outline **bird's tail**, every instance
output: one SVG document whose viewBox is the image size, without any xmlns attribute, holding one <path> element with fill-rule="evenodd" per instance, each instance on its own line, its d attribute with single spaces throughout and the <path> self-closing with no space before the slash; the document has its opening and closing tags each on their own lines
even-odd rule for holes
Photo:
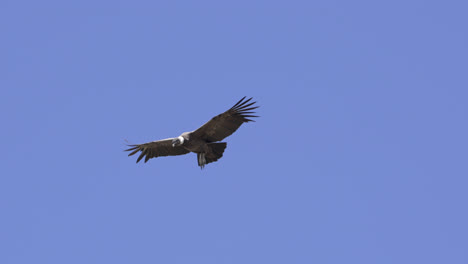
<svg viewBox="0 0 468 264">
<path fill-rule="evenodd" d="M 216 161 L 222 157 L 225 149 L 228 143 L 222 142 L 218 143 L 209 143 L 207 144 L 210 149 L 210 152 L 206 153 L 198 153 L 197 155 L 198 161 L 198 165 L 202 168 L 202 170 L 205 165 Z"/>
</svg>

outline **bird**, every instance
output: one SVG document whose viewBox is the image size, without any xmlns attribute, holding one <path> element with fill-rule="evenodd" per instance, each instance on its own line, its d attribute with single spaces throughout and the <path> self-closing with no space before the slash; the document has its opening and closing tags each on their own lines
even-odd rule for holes
<svg viewBox="0 0 468 264">
<path fill-rule="evenodd" d="M 177 137 L 164 139 L 141 144 L 126 145 L 130 147 L 124 151 L 130 151 L 129 156 L 141 152 L 135 163 L 137 163 L 144 158 L 145 164 L 149 159 L 158 157 L 184 155 L 192 152 L 197 154 L 197 158 L 198 166 L 202 169 L 209 163 L 215 162 L 221 158 L 227 146 L 227 142 L 219 142 L 231 135 L 244 123 L 255 122 L 252 118 L 259 118 L 253 110 L 259 108 L 254 104 L 257 102 L 251 102 L 252 97 L 247 100 L 245 96 L 236 103 L 236 104 L 226 111 L 214 117 L 197 129 L 190 132 L 185 132 Z"/>
</svg>

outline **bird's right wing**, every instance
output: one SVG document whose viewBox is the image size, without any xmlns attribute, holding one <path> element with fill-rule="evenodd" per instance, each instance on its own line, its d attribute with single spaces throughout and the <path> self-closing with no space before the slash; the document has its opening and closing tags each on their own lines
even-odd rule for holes
<svg viewBox="0 0 468 264">
<path fill-rule="evenodd" d="M 131 156 L 140 151 L 142 151 L 136 162 L 138 163 L 145 156 L 145 164 L 150 158 L 154 158 L 164 156 L 173 156 L 186 154 L 190 152 L 181 146 L 172 147 L 172 141 L 174 138 L 165 139 L 142 144 L 128 145 L 131 148 L 124 150 L 132 152 L 127 156 Z"/>
</svg>

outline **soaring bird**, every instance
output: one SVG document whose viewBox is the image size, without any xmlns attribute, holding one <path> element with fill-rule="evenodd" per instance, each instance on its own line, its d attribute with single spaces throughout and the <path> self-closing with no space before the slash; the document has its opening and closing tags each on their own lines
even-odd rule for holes
<svg viewBox="0 0 468 264">
<path fill-rule="evenodd" d="M 138 152 L 141 152 L 136 161 L 137 163 L 144 158 L 145 164 L 149 159 L 164 156 L 171 156 L 182 155 L 192 152 L 197 154 L 198 165 L 202 170 L 205 165 L 216 161 L 222 157 L 227 144 L 226 142 L 219 142 L 232 134 L 244 123 L 255 121 L 249 118 L 259 117 L 252 111 L 260 106 L 252 106 L 257 102 L 250 102 L 252 98 L 245 100 L 245 96 L 232 107 L 228 110 L 216 116 L 196 130 L 189 132 L 183 132 L 180 136 L 173 138 L 169 138 L 142 144 L 128 145 L 130 148 L 124 151 L 131 151 L 128 156 L 132 156 Z"/>
</svg>

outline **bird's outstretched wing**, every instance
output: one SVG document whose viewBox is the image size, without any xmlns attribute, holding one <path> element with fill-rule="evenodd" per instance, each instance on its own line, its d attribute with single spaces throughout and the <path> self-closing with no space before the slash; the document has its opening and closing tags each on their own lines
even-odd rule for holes
<svg viewBox="0 0 468 264">
<path fill-rule="evenodd" d="M 171 156 L 182 155 L 190 152 L 181 146 L 172 147 L 172 142 L 173 138 L 166 139 L 150 142 L 142 144 L 128 145 L 131 148 L 124 150 L 132 152 L 127 156 L 131 156 L 140 151 L 142 151 L 136 162 L 138 163 L 145 156 L 145 164 L 150 158 L 154 158 L 164 156 Z"/>
<path fill-rule="evenodd" d="M 208 142 L 214 142 L 219 141 L 229 136 L 235 132 L 244 122 L 255 121 L 248 118 L 258 117 L 251 111 L 259 107 L 257 106 L 253 106 L 256 102 L 249 103 L 252 99 L 252 98 L 245 100 L 246 97 L 244 97 L 239 101 L 231 108 L 225 112 L 214 117 L 212 119 L 196 130 L 191 133 L 196 137 L 203 139 Z"/>
</svg>

